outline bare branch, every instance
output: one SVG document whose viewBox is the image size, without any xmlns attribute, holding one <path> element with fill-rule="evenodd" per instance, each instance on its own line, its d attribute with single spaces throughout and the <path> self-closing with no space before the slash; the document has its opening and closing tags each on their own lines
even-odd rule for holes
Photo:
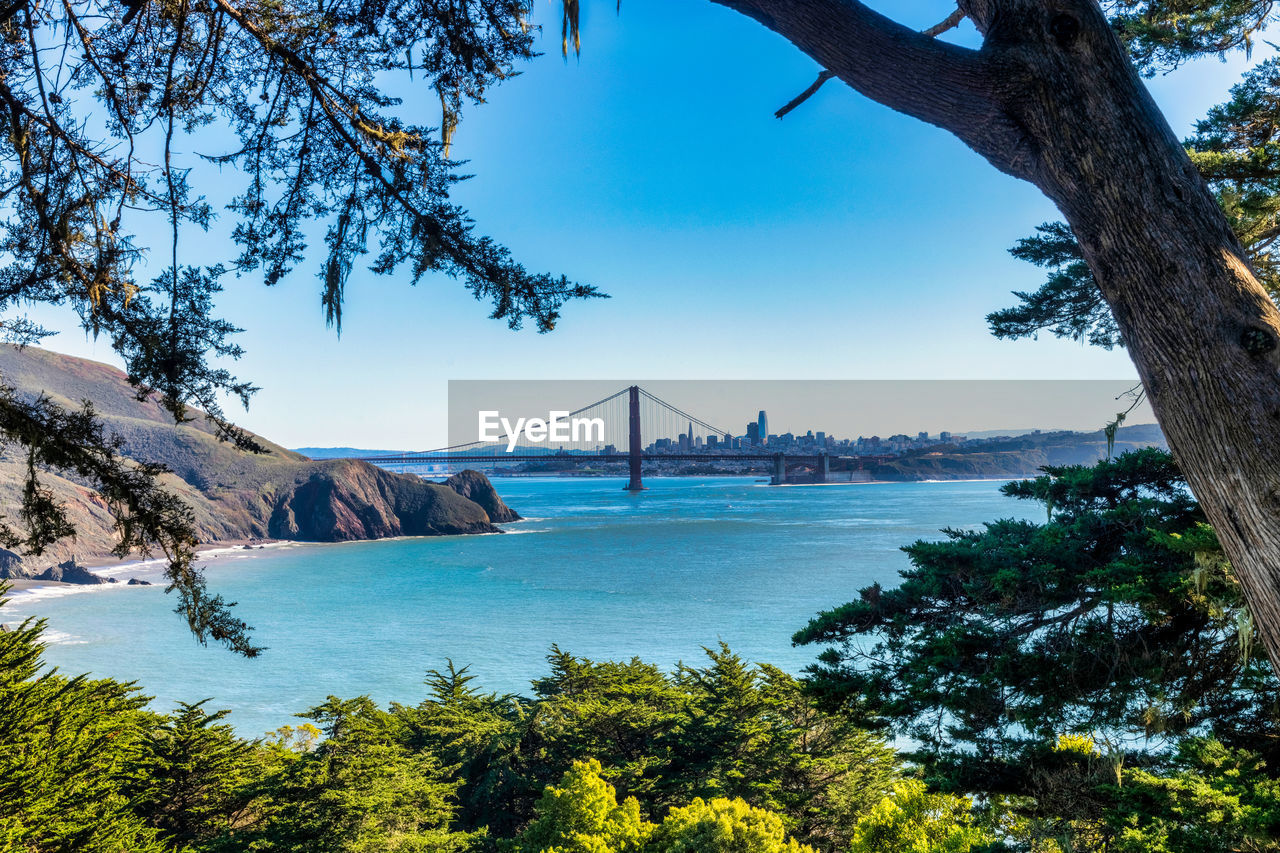
<svg viewBox="0 0 1280 853">
<path fill-rule="evenodd" d="M 781 119 L 800 105 L 817 92 L 827 81 L 835 76 L 834 72 L 823 70 L 819 74 L 814 82 L 801 93 L 775 112 L 775 117 Z"/>
<path fill-rule="evenodd" d="M 14 0 L 16 1 L 0 9 L 0 25 L 7 23 L 20 11 L 25 11 L 29 4 L 29 0 Z"/>
<path fill-rule="evenodd" d="M 819 73 L 815 82 L 781 108 L 775 112 L 775 117 L 781 119 L 815 94 L 827 81 L 835 76 L 834 72 L 825 69 Z M 956 27 L 966 16 L 958 7 L 955 11 L 940 23 L 922 31 L 925 36 L 935 37 Z"/>
<path fill-rule="evenodd" d="M 923 34 L 930 37 L 936 37 L 948 31 L 957 27 L 965 19 L 965 14 L 960 8 L 956 8 L 947 18 L 935 25 L 922 31 Z"/>
<path fill-rule="evenodd" d="M 996 84 L 980 52 L 948 43 L 897 23 L 855 0 L 712 0 L 752 18 L 788 39 L 823 67 L 866 96 L 890 108 L 952 132 L 999 169 L 1019 177 L 1027 177 L 1033 164 L 1024 131 L 1007 115 L 993 93 Z"/>
</svg>

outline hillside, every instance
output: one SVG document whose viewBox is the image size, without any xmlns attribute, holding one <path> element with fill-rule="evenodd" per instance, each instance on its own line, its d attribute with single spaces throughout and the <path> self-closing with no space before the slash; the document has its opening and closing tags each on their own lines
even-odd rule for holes
<svg viewBox="0 0 1280 853">
<path fill-rule="evenodd" d="M 1107 457 L 1108 449 L 1105 434 L 1100 430 L 1093 433 L 1062 431 L 1040 432 L 1011 436 L 997 436 L 924 450 L 911 451 L 892 461 L 873 468 L 872 475 L 877 480 L 902 481 L 971 479 L 1014 479 L 1038 476 L 1041 466 L 1091 465 Z M 1112 456 L 1147 446 L 1168 447 L 1157 424 L 1142 424 L 1118 428 L 1111 452 Z"/>
<path fill-rule="evenodd" d="M 313 460 L 257 436 L 268 453 L 251 455 L 217 439 L 201 417 L 181 425 L 151 400 L 139 400 L 123 373 L 110 366 L 31 347 L 0 346 L 0 376 L 28 400 L 42 394 L 67 407 L 76 407 L 89 399 L 110 431 L 124 439 L 123 453 L 131 458 L 162 463 L 173 472 L 165 477 L 165 484 L 191 505 L 202 543 L 270 538 L 312 541 L 342 541 L 406 535 L 435 535 L 497 532 L 491 521 L 517 518 L 480 474 L 460 480 L 454 485 L 429 483 L 415 476 L 394 474 L 355 459 Z M 79 533 L 74 541 L 61 543 L 44 556 L 24 560 L 23 569 L 29 572 L 74 556 L 80 560 L 107 559 L 114 540 L 111 518 L 89 489 L 67 478 L 48 472 L 44 481 L 67 507 Z M 0 447 L 0 510 L 17 506 L 22 479 L 20 447 Z"/>
<path fill-rule="evenodd" d="M 302 454 L 308 458 L 315 460 L 334 458 L 355 458 L 375 456 L 386 456 L 395 455 L 407 452 L 402 450 L 393 450 L 346 447 L 302 447 L 294 448 L 295 452 Z"/>
</svg>

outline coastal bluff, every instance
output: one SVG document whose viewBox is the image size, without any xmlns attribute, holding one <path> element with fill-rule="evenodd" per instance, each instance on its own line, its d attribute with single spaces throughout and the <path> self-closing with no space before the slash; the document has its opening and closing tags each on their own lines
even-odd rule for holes
<svg viewBox="0 0 1280 853">
<path fill-rule="evenodd" d="M 485 475 L 467 470 L 443 483 L 432 483 L 412 475 L 395 474 L 355 459 L 312 460 L 256 435 L 267 453 L 246 453 L 219 439 L 199 412 L 192 411 L 193 420 L 179 424 L 152 399 L 140 399 L 123 372 L 111 366 L 38 348 L 0 345 L 0 378 L 26 400 L 42 395 L 69 409 L 90 401 L 109 432 L 123 438 L 122 454 L 136 460 L 161 463 L 172 472 L 163 476 L 164 485 L 190 505 L 201 544 L 273 539 L 319 542 L 362 540 L 401 536 L 474 534 L 501 532 L 495 523 L 519 519 L 501 500 Z M 78 533 L 74 539 L 60 542 L 40 556 L 25 556 L 5 574 L 31 577 L 72 558 L 85 562 L 108 562 L 115 538 L 112 520 L 101 500 L 84 484 L 58 472 L 42 472 L 42 481 L 65 507 Z M 19 505 L 23 474 L 22 449 L 12 445 L 0 448 L 0 508 L 6 515 Z"/>
<path fill-rule="evenodd" d="M 521 517 L 507 506 L 499 495 L 489 479 L 484 475 L 476 471 L 468 469 L 454 475 L 443 483 L 462 496 L 480 505 L 487 513 L 491 521 L 498 523 L 518 521 Z"/>
</svg>

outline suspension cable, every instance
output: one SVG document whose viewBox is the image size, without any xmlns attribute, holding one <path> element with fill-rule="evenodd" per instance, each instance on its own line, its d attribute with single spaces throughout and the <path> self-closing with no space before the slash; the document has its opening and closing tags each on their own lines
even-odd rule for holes
<svg viewBox="0 0 1280 853">
<path fill-rule="evenodd" d="M 396 455 L 399 457 L 412 456 L 446 452 L 474 447 L 479 445 L 491 443 L 498 443 L 509 440 L 510 436 L 509 431 L 494 442 L 479 441 L 480 440 L 421 451 L 414 451 Z M 595 402 L 568 413 L 567 417 L 572 417 L 609 402 L 625 394 L 630 390 L 630 385 L 615 393 Z"/>
<path fill-rule="evenodd" d="M 724 431 L 720 430 L 716 427 L 698 418 L 693 416 L 673 405 L 657 397 L 641 387 L 640 393 L 654 402 L 689 420 L 690 421 L 699 425 L 717 435 L 724 435 Z"/>
</svg>

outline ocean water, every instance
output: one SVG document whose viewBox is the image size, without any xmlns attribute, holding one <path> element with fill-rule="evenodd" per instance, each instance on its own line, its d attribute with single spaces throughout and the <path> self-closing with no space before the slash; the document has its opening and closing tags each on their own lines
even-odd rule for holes
<svg viewBox="0 0 1280 853">
<path fill-rule="evenodd" d="M 893 587 L 907 562 L 899 547 L 948 527 L 967 528 L 1001 517 L 1043 518 L 1042 508 L 1000 496 L 997 482 L 932 483 L 767 487 L 750 478 L 653 478 L 638 496 L 622 491 L 622 479 L 497 479 L 498 491 L 527 520 L 507 526 L 504 535 L 429 538 L 223 551 L 204 558 L 209 581 L 255 629 L 255 640 L 269 650 L 249 661 L 216 646 L 200 647 L 191 637 L 162 586 L 124 586 L 127 577 L 156 578 L 156 566 L 127 566 L 112 570 L 122 584 L 16 593 L 0 613 L 5 623 L 36 615 L 48 619 L 46 660 L 70 675 L 85 672 L 139 683 L 161 711 L 182 700 L 212 699 L 211 706 L 232 709 L 231 723 L 250 737 L 296 721 L 293 715 L 333 695 L 412 703 L 421 700 L 426 670 L 468 664 L 484 690 L 528 693 L 530 680 L 545 674 L 549 646 L 596 659 L 642 658 L 665 667 L 702 660 L 702 648 L 723 641 L 744 657 L 799 672 L 818 655 L 817 647 L 792 647 L 790 637 L 816 613 L 848 601 L 872 581 Z"/>
</svg>

